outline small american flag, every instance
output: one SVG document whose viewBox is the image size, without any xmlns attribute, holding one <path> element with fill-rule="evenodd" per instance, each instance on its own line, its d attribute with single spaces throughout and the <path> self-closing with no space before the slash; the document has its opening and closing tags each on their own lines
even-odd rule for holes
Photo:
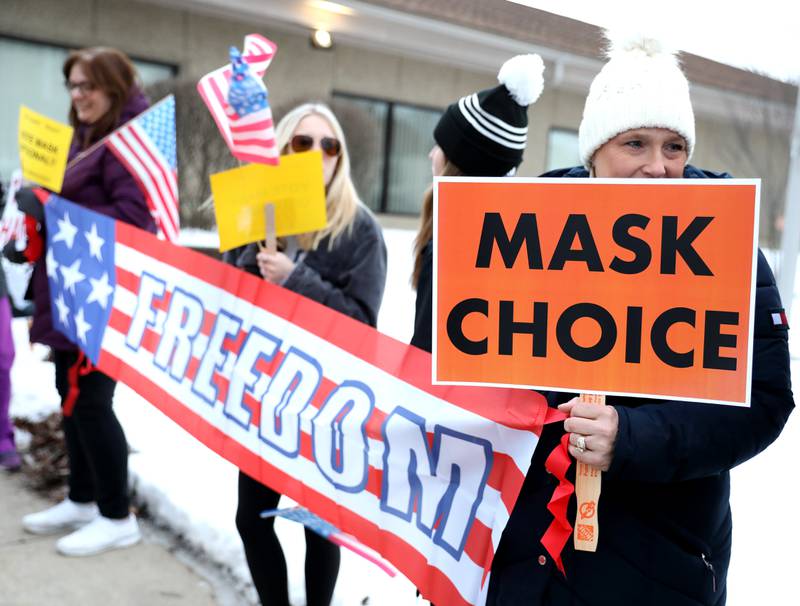
<svg viewBox="0 0 800 606">
<path fill-rule="evenodd" d="M 243 106 L 235 100 L 240 91 L 231 91 L 231 79 L 234 73 L 231 65 L 223 66 L 201 78 L 197 86 L 198 91 L 215 121 L 223 138 L 234 156 L 242 161 L 266 164 L 278 164 L 279 151 L 277 147 L 271 110 L 266 101 L 266 90 L 261 80 L 277 49 L 275 44 L 263 36 L 256 34 L 251 34 L 245 37 L 244 49 L 240 57 L 249 68 L 249 83 L 260 84 L 259 90 L 263 92 L 263 105 L 250 106 L 243 112 Z M 228 96 L 233 92 L 233 97 Z"/>
<path fill-rule="evenodd" d="M 397 572 L 395 568 L 377 552 L 366 546 L 353 536 L 343 532 L 322 518 L 303 507 L 294 507 L 290 508 L 266 510 L 260 513 L 260 517 L 265 518 L 275 516 L 279 516 L 302 524 L 306 527 L 335 544 L 350 550 L 378 566 L 391 577 L 396 576 Z"/>
<path fill-rule="evenodd" d="M 134 177 L 145 196 L 149 207 L 154 216 L 161 235 L 170 242 L 176 242 L 179 234 L 179 219 L 175 117 L 175 103 L 174 96 L 170 95 L 117 130 L 108 137 L 106 144 L 109 148 Z"/>
</svg>

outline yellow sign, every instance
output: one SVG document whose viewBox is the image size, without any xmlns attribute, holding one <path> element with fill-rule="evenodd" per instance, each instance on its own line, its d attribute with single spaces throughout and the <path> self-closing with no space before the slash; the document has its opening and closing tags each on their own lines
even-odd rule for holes
<svg viewBox="0 0 800 606">
<path fill-rule="evenodd" d="M 322 157 L 319 151 L 302 153 L 281 156 L 279 166 L 253 164 L 211 175 L 210 179 L 220 240 L 220 251 L 225 251 L 244 244 L 265 239 L 266 226 L 264 208 L 267 203 L 273 204 L 275 209 L 276 236 L 283 236 L 318 231 L 327 225 Z"/>
<path fill-rule="evenodd" d="M 37 183 L 54 192 L 60 192 L 65 172 L 69 148 L 73 133 L 73 128 L 48 118 L 24 106 L 20 106 L 19 121 L 19 153 L 24 179 Z"/>
</svg>

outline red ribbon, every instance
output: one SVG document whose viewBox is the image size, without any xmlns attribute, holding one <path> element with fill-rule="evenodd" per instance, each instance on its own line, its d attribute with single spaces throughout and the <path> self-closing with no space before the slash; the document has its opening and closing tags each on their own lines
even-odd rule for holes
<svg viewBox="0 0 800 606">
<path fill-rule="evenodd" d="M 566 474 L 572 462 L 568 450 L 569 434 L 564 434 L 559 443 L 552 451 L 545 462 L 545 469 L 554 475 L 559 482 L 552 495 L 547 508 L 554 517 L 540 541 L 550 555 L 559 570 L 566 577 L 561 556 L 562 551 L 572 533 L 573 529 L 567 517 L 567 509 L 571 495 L 574 493 L 574 484 L 567 479 Z"/>
<path fill-rule="evenodd" d="M 44 248 L 44 241 L 41 230 L 42 226 L 32 216 L 25 214 L 24 218 L 27 240 L 27 245 L 23 253 L 29 263 L 35 263 L 42 255 Z M 45 204 L 50 195 L 48 191 L 38 187 L 33 189 L 33 193 L 42 204 Z"/>
<path fill-rule="evenodd" d="M 32 216 L 24 215 L 24 222 L 26 231 L 27 243 L 26 247 L 23 253 L 28 262 L 33 263 L 37 261 L 41 256 L 44 248 L 44 242 L 40 231 L 38 222 Z"/>
<path fill-rule="evenodd" d="M 90 360 L 85 356 L 84 352 L 79 350 L 78 358 L 74 364 L 69 368 L 67 373 L 69 386 L 69 391 L 62 405 L 63 415 L 67 417 L 71 416 L 80 391 L 78 383 L 81 376 L 85 376 L 96 369 Z"/>
</svg>

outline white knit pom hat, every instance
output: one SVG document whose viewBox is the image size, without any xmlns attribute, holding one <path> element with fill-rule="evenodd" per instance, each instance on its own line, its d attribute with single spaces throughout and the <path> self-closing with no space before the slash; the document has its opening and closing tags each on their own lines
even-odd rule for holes
<svg viewBox="0 0 800 606">
<path fill-rule="evenodd" d="M 695 142 L 695 126 L 688 82 L 679 65 L 675 52 L 666 48 L 662 42 L 643 35 L 625 36 L 613 36 L 606 32 L 610 45 L 607 55 L 609 59 L 591 84 L 579 130 L 579 153 L 584 166 L 588 169 L 594 154 L 602 145 L 619 134 L 637 128 L 664 128 L 676 132 L 686 140 L 688 159 L 692 154 Z"/>
</svg>

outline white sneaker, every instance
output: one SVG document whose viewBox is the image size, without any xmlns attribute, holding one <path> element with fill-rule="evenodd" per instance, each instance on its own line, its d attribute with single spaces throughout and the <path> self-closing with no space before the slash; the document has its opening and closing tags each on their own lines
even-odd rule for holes
<svg viewBox="0 0 800 606">
<path fill-rule="evenodd" d="M 111 519 L 101 516 L 74 532 L 58 540 L 55 547 L 62 555 L 73 556 L 85 556 L 97 554 L 109 550 L 130 546 L 140 541 L 141 535 L 136 517 L 130 513 L 127 518 L 120 520 Z"/>
<path fill-rule="evenodd" d="M 41 535 L 57 533 L 66 530 L 74 530 L 88 524 L 99 515 L 98 509 L 95 503 L 76 503 L 67 498 L 61 502 L 45 510 L 24 516 L 22 520 L 22 526 L 28 532 Z"/>
</svg>

